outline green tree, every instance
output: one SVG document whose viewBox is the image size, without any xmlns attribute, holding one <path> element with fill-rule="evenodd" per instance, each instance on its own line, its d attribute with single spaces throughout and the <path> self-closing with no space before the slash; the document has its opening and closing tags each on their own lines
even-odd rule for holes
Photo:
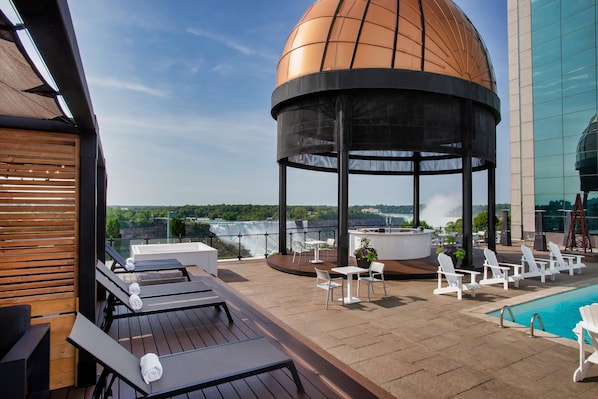
<svg viewBox="0 0 598 399">
<path fill-rule="evenodd" d="M 482 211 L 475 216 L 473 220 L 473 230 L 476 231 L 487 231 L 489 226 L 488 219 L 488 212 L 486 211 Z"/>
<path fill-rule="evenodd" d="M 112 217 L 107 221 L 106 226 L 106 236 L 110 238 L 120 238 L 122 237 L 121 232 L 121 228 L 120 223 L 118 217 Z"/>
<path fill-rule="evenodd" d="M 170 219 L 170 232 L 172 236 L 177 237 L 185 237 L 186 235 L 185 225 L 184 220 L 181 219 L 177 217 L 174 217 Z"/>
</svg>

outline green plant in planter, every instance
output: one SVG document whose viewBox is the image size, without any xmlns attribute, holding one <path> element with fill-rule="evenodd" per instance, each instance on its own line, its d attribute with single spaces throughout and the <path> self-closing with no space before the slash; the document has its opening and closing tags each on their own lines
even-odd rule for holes
<svg viewBox="0 0 598 399">
<path fill-rule="evenodd" d="M 362 238 L 360 241 L 360 246 L 354 250 L 354 255 L 357 260 L 364 260 L 368 262 L 376 261 L 378 257 L 376 249 L 371 246 L 370 238 Z"/>
<path fill-rule="evenodd" d="M 443 253 L 451 257 L 462 260 L 466 257 L 466 252 L 460 244 L 456 244 L 455 238 L 451 236 L 446 244 L 441 246 L 436 249 L 436 254 Z"/>
</svg>

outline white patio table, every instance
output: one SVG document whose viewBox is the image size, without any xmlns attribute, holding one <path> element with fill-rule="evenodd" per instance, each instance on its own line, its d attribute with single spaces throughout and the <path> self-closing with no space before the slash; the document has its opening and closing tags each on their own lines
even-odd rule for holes
<svg viewBox="0 0 598 399">
<path fill-rule="evenodd" d="M 330 269 L 334 272 L 346 275 L 347 277 L 347 297 L 343 299 L 345 304 L 349 304 L 361 302 L 359 298 L 352 296 L 352 287 L 353 275 L 355 275 L 363 273 L 368 272 L 368 269 L 355 266 L 345 266 L 341 267 L 337 267 Z"/>
</svg>

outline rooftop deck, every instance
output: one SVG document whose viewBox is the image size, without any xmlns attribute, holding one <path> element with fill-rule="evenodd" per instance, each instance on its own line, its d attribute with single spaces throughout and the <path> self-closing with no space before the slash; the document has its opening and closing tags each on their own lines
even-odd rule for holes
<svg viewBox="0 0 598 399">
<path fill-rule="evenodd" d="M 528 337 L 528 329 L 504 322 L 510 328 L 502 329 L 484 313 L 493 309 L 578 286 L 598 283 L 598 263 L 592 255 L 582 276 L 560 274 L 554 282 L 540 283 L 539 278 L 523 280 L 520 287 L 505 291 L 499 286 L 481 287 L 475 299 L 466 293 L 462 301 L 457 301 L 456 295 L 432 295 L 437 279 L 387 280 L 388 298 L 382 298 L 378 288 L 371 301 L 346 306 L 334 302 L 325 311 L 323 303 L 325 293 L 320 289 L 313 304 L 314 278 L 281 272 L 270 267 L 265 260 L 219 262 L 219 279 L 208 277 L 209 284 L 229 302 L 235 323 L 229 326 L 224 315 L 205 309 L 119 320 L 110 332 L 137 355 L 154 350 L 162 354 L 260 336 L 268 336 L 294 358 L 307 393 L 298 395 L 287 371 L 278 371 L 204 390 L 187 396 L 207 398 L 253 397 L 350 398 L 385 397 L 410 398 L 484 397 L 499 398 L 521 397 L 532 398 L 595 398 L 598 393 L 598 367 L 592 369 L 584 382 L 574 383 L 571 376 L 578 365 L 578 350 L 576 342 L 560 338 L 553 338 L 536 329 L 536 338 Z M 90 388 L 54 391 L 52 398 L 89 398 Z M 518 244 L 512 247 L 496 249 L 503 258 L 518 260 Z M 134 398 L 134 393 L 119 381 L 114 398 Z M 207 278 L 194 267 L 189 267 L 192 278 Z"/>
</svg>

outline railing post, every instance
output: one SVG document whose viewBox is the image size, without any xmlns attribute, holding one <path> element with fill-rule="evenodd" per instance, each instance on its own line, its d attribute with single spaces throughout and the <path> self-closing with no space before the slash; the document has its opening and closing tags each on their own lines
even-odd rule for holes
<svg viewBox="0 0 598 399">
<path fill-rule="evenodd" d="M 242 236 L 239 232 L 238 237 L 238 260 L 240 260 L 242 259 L 241 252 L 241 240 Z"/>
<path fill-rule="evenodd" d="M 267 231 L 265 233 L 265 251 L 264 255 L 266 259 L 268 256 L 268 237 L 269 235 Z"/>
</svg>

